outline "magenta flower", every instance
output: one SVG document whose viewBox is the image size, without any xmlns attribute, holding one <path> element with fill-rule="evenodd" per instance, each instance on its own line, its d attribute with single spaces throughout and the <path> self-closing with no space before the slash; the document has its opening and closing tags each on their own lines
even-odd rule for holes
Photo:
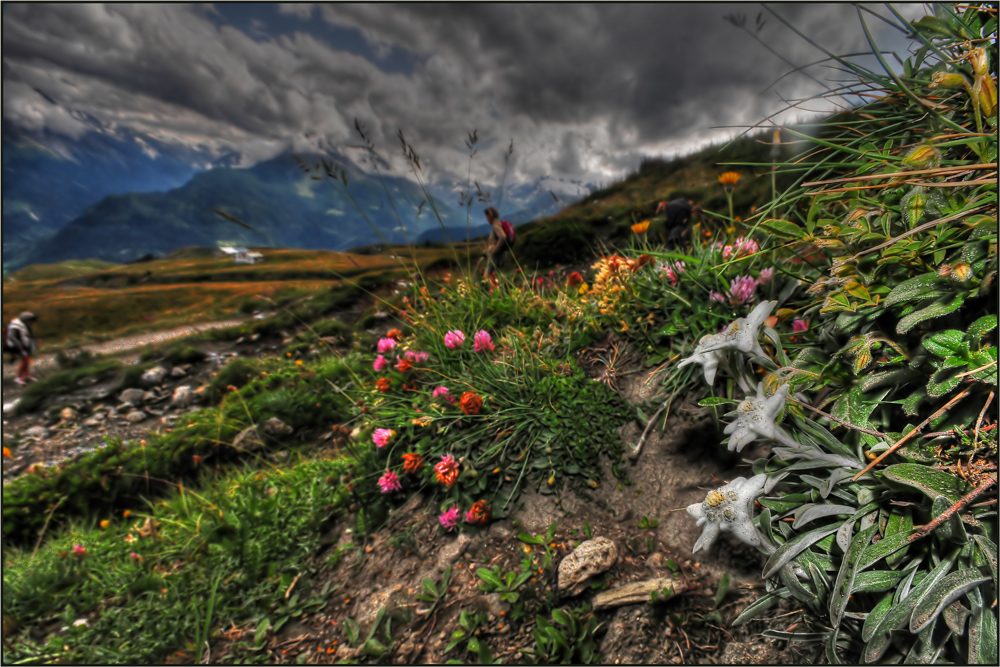
<svg viewBox="0 0 1000 667">
<path fill-rule="evenodd" d="M 143 559 L 140 555 L 135 552 L 131 552 L 130 555 L 131 560 L 136 563 L 141 562 Z"/>
<path fill-rule="evenodd" d="M 725 245 L 722 250 L 723 252 L 723 259 L 727 261 L 733 256 L 733 245 Z"/>
<path fill-rule="evenodd" d="M 758 284 L 757 280 L 749 276 L 738 276 L 731 281 L 729 293 L 729 298 L 730 302 L 733 306 L 737 306 L 752 302 L 755 297 L 754 293 Z"/>
<path fill-rule="evenodd" d="M 382 493 L 388 493 L 400 490 L 401 486 L 398 477 L 395 472 L 386 469 L 384 475 L 379 478 L 378 483 Z"/>
<path fill-rule="evenodd" d="M 475 352 L 480 352 L 485 350 L 490 352 L 494 351 L 495 347 L 492 341 L 490 334 L 484 330 L 480 330 L 475 335 L 473 348 Z"/>
<path fill-rule="evenodd" d="M 759 251 L 759 244 L 754 240 L 749 238 L 745 240 L 743 237 L 739 237 L 736 241 L 735 250 L 737 256 L 741 256 L 754 254 Z"/>
<path fill-rule="evenodd" d="M 709 299 L 710 303 L 720 303 L 725 302 L 726 299 L 724 294 L 715 291 L 711 291 Z"/>
<path fill-rule="evenodd" d="M 761 286 L 765 286 L 772 280 L 774 273 L 774 267 L 766 267 L 768 268 L 762 269 L 758 276 L 758 281 Z"/>
<path fill-rule="evenodd" d="M 793 332 L 797 333 L 802 332 L 808 330 L 808 323 L 797 316 L 792 323 L 792 328 Z"/>
<path fill-rule="evenodd" d="M 432 396 L 436 398 L 438 397 L 445 396 L 449 393 L 449 389 L 444 386 L 439 386 L 432 391 Z"/>
<path fill-rule="evenodd" d="M 374 370 L 379 372 L 384 370 L 388 366 L 388 362 L 385 357 L 380 353 L 376 358 L 373 364 Z M 390 338 L 385 340 L 391 340 Z"/>
<path fill-rule="evenodd" d="M 416 363 L 421 363 L 425 361 L 429 358 L 429 354 L 425 352 L 416 352 L 408 350 L 405 353 L 406 358 Z"/>
<path fill-rule="evenodd" d="M 87 551 L 81 544 L 77 544 L 73 546 L 72 553 L 73 556 L 81 558 L 87 556 Z"/>
<path fill-rule="evenodd" d="M 444 337 L 445 346 L 451 349 L 455 349 L 460 347 L 464 344 L 465 338 L 464 333 L 459 330 L 449 330 Z"/>
<path fill-rule="evenodd" d="M 443 513 L 438 517 L 439 521 L 448 533 L 449 532 L 453 531 L 459 522 L 461 515 L 459 507 L 455 505 Z"/>
<path fill-rule="evenodd" d="M 395 340 L 387 337 L 379 340 L 377 345 L 377 349 L 380 354 L 383 354 L 394 350 L 397 344 Z"/>
<path fill-rule="evenodd" d="M 394 430 L 382 428 L 377 428 L 373 434 L 373 441 L 379 448 L 384 447 L 395 434 Z"/>
</svg>

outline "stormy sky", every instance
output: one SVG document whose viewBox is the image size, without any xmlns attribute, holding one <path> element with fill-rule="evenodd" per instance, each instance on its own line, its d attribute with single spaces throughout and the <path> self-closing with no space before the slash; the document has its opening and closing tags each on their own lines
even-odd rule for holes
<svg viewBox="0 0 1000 667">
<path fill-rule="evenodd" d="M 824 64 L 796 73 L 789 70 L 826 57 L 768 11 L 768 7 L 831 53 L 844 54 L 869 50 L 856 7 L 839 3 L 560 4 L 56 4 L 10 3 L 3 5 L 3 118 L 20 126 L 75 137 L 87 129 L 81 118 L 96 119 L 109 133 L 124 127 L 154 138 L 214 152 L 238 151 L 245 167 L 283 152 L 359 145 L 354 118 L 365 124 L 379 152 L 404 174 L 397 132 L 400 128 L 418 152 L 427 180 L 465 179 L 469 163 L 465 142 L 470 131 L 478 129 L 479 142 L 472 175 L 484 183 L 497 183 L 511 138 L 515 148 L 510 183 L 546 176 L 604 183 L 632 171 L 643 156 L 682 154 L 733 135 L 731 127 L 753 124 L 787 105 L 782 99 L 805 98 L 846 76 Z M 905 57 L 909 43 L 899 31 L 871 14 L 863 14 L 879 46 Z M 911 21 L 926 12 L 921 4 L 899 4 L 894 9 Z M 722 17 L 744 14 L 747 30 L 736 27 Z M 892 18 L 883 5 L 865 5 L 873 12 Z M 774 119 L 790 121 L 804 112 L 794 111 Z M 814 101 L 806 109 L 830 109 Z M 758 13 L 767 22 L 756 32 Z"/>
</svg>

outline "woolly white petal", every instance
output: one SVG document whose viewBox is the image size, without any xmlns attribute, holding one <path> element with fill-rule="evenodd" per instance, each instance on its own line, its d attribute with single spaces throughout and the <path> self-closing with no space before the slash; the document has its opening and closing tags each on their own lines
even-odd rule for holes
<svg viewBox="0 0 1000 667">
<path fill-rule="evenodd" d="M 720 529 L 719 524 L 714 522 L 708 522 L 704 528 L 702 534 L 696 542 L 692 550 L 692 554 L 697 552 L 702 549 L 706 549 L 710 548 L 718 536 Z"/>
</svg>

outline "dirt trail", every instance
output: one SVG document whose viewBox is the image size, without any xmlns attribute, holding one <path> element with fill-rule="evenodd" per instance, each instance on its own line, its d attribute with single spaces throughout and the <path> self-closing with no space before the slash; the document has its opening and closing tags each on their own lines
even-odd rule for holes
<svg viewBox="0 0 1000 667">
<path fill-rule="evenodd" d="M 109 341 L 81 346 L 77 349 L 97 355 L 112 356 L 119 356 L 124 363 L 137 363 L 138 354 L 128 355 L 128 353 L 137 351 L 150 344 L 161 344 L 179 338 L 215 329 L 235 326 L 246 322 L 246 317 L 212 322 L 198 323 L 156 332 L 150 332 L 117 338 Z M 55 367 L 55 353 L 44 353 L 33 359 L 32 368 L 33 373 L 49 371 Z M 3 378 L 13 378 L 16 373 L 16 364 L 7 364 L 5 358 L 3 366 Z"/>
</svg>

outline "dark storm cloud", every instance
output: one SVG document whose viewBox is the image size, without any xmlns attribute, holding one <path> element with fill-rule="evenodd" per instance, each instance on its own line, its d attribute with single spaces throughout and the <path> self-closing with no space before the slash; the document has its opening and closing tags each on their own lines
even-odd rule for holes
<svg viewBox="0 0 1000 667">
<path fill-rule="evenodd" d="M 470 129 L 479 128 L 483 158 L 501 162 L 511 136 L 517 149 L 516 177 L 531 178 L 545 174 L 594 180 L 618 176 L 648 154 L 683 152 L 732 134 L 711 127 L 752 124 L 783 106 L 775 91 L 789 98 L 805 97 L 821 88 L 805 75 L 793 74 L 762 94 L 762 90 L 791 68 L 745 32 L 722 20 L 725 14 L 747 13 L 750 26 L 761 7 L 747 4 L 401 4 L 278 5 L 282 25 L 300 26 L 280 32 L 265 19 L 275 8 L 244 6 L 246 33 L 225 22 L 233 7 L 179 5 L 8 4 L 3 7 L 4 117 L 19 124 L 73 135 L 83 131 L 77 111 L 112 127 L 127 126 L 160 139 L 221 150 L 238 149 L 247 165 L 288 149 L 303 150 L 312 145 L 358 145 L 353 118 L 361 118 L 379 148 L 398 163 L 398 129 L 417 149 L 430 179 L 464 175 L 469 156 L 462 142 Z M 859 50 L 866 46 L 855 10 L 846 4 L 776 4 L 780 14 L 836 54 Z M 823 56 L 764 11 L 768 23 L 758 36 L 789 61 L 802 65 Z M 899 37 L 875 19 L 869 25 L 882 42 Z M 410 57 L 413 67 L 401 72 L 397 61 Z M 809 71 L 820 80 L 831 75 L 816 66 Z M 360 35 L 351 45 L 344 35 Z"/>
</svg>

